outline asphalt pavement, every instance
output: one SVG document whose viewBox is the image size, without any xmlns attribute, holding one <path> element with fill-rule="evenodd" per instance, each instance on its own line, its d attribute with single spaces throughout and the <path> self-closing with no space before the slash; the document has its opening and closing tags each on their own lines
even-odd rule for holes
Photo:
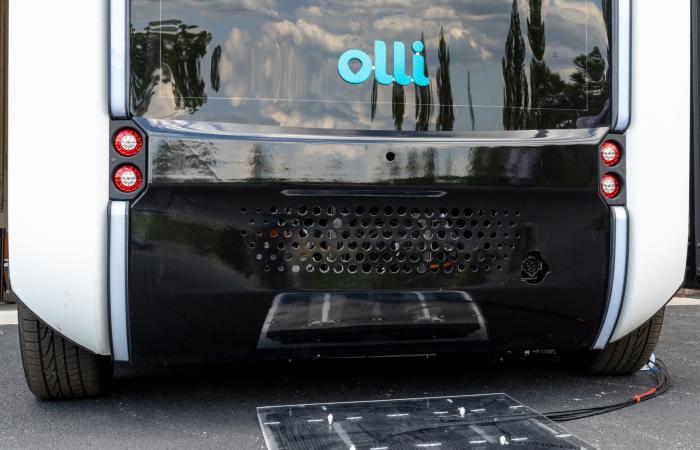
<svg viewBox="0 0 700 450">
<path fill-rule="evenodd" d="M 264 449 L 265 445 L 256 416 L 256 406 L 407 398 L 503 392 L 541 412 L 605 404 L 646 391 L 653 383 L 652 376 L 642 372 L 630 377 L 587 377 L 569 373 L 551 356 L 506 359 L 502 361 L 466 355 L 440 358 L 403 358 L 247 363 L 220 366 L 137 369 L 118 367 L 114 393 L 106 398 L 79 401 L 39 402 L 26 389 L 20 358 L 16 325 L 1 325 L 0 333 L 0 448 L 113 449 L 207 448 Z M 700 305 L 669 306 L 657 355 L 667 363 L 673 380 L 673 389 L 662 397 L 614 413 L 564 424 L 569 431 L 601 449 L 639 449 L 700 448 Z M 12 314 L 5 308 L 0 308 L 1 314 Z"/>
</svg>

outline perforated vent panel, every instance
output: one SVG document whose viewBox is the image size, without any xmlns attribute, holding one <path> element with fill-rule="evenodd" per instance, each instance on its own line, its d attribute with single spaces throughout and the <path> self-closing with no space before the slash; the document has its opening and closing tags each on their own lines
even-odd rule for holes
<svg viewBox="0 0 700 450">
<path fill-rule="evenodd" d="M 386 277 L 403 280 L 435 276 L 450 285 L 450 279 L 473 283 L 488 277 L 506 278 L 512 267 L 519 269 L 520 260 L 517 256 L 522 238 L 521 211 L 515 210 L 447 206 L 431 207 L 414 207 L 374 203 L 367 205 L 300 204 L 293 207 L 261 206 L 244 206 L 239 208 L 247 226 L 241 230 L 253 265 L 260 272 L 288 273 L 287 278 L 296 278 L 306 275 L 306 280 L 333 280 L 344 274 L 365 277 Z"/>
</svg>

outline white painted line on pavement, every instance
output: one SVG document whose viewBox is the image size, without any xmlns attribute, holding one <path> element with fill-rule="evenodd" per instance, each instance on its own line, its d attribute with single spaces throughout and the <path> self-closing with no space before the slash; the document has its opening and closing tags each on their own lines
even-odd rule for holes
<svg viewBox="0 0 700 450">
<path fill-rule="evenodd" d="M 669 302 L 669 306 L 700 306 L 700 299 L 695 298 L 681 297 L 675 297 L 675 298 L 670 301 L 672 302 Z"/>
<path fill-rule="evenodd" d="M 0 325 L 17 325 L 18 323 L 17 314 L 15 305 L 2 305 L 0 308 Z"/>
</svg>

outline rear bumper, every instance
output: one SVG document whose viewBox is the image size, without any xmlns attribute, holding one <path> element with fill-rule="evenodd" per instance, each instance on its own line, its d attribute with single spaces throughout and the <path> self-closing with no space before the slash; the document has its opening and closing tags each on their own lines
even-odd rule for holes
<svg viewBox="0 0 700 450">
<path fill-rule="evenodd" d="M 151 138 L 149 187 L 128 209 L 127 309 L 128 359 L 134 362 L 186 362 L 248 358 L 347 356 L 554 348 L 581 349 L 594 347 L 608 310 L 613 233 L 611 210 L 597 195 L 597 144 L 442 148 L 429 152 L 392 145 L 395 161 L 385 160 L 386 145 L 367 159 L 362 173 L 347 169 L 353 165 L 327 156 L 341 154 L 336 145 L 301 145 L 308 165 L 316 165 L 316 173 L 291 161 L 298 145 Z M 206 148 L 212 164 L 172 166 L 173 152 L 199 157 Z M 359 151 L 372 155 L 373 145 L 363 143 Z M 355 146 L 345 145 L 345 156 L 353 153 Z M 456 155 L 469 164 L 454 163 Z M 442 159 L 452 154 L 452 166 Z M 388 166 L 388 176 L 376 175 Z M 352 176 L 369 182 L 349 182 Z M 318 159 L 308 156 L 318 149 Z M 293 182 L 295 168 L 300 181 Z"/>
<path fill-rule="evenodd" d="M 549 348 L 591 348 L 597 335 L 606 308 L 610 247 L 609 209 L 589 192 L 489 191 L 449 188 L 441 198 L 414 197 L 425 189 L 416 187 L 412 197 L 353 197 L 354 189 L 338 188 L 338 196 L 316 196 L 318 189 L 296 186 L 297 191 L 310 193 L 308 197 L 286 197 L 287 186 L 264 185 L 216 186 L 155 186 L 130 209 L 129 320 L 132 358 L 153 361 L 186 361 L 303 354 L 310 355 L 354 355 L 363 354 Z M 377 186 L 370 190 L 387 195 L 405 190 Z"/>
</svg>

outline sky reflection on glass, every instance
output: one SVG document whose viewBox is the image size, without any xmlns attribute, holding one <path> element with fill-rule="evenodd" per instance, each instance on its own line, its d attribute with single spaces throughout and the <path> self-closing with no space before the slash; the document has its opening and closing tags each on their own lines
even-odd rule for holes
<svg viewBox="0 0 700 450">
<path fill-rule="evenodd" d="M 610 76 L 607 19 L 611 6 L 604 0 L 439 0 L 428 3 L 415 0 L 163 0 L 132 0 L 132 111 L 150 118 L 171 118 L 324 129 L 426 131 L 454 131 L 592 127 L 610 124 Z M 387 42 L 387 73 L 393 73 L 393 41 L 403 42 L 408 50 L 417 39 L 425 43 L 426 74 L 431 78 L 429 87 L 377 84 L 372 77 L 363 84 L 351 85 L 338 76 L 337 60 L 347 49 L 359 49 L 374 58 L 374 40 Z M 406 52 L 406 73 L 413 73 L 411 53 Z"/>
</svg>

